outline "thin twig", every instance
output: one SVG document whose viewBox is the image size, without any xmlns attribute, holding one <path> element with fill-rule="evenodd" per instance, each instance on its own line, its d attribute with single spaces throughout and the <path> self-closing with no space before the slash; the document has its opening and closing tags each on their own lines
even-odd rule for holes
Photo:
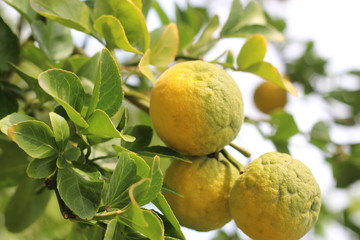
<svg viewBox="0 0 360 240">
<path fill-rule="evenodd" d="M 230 146 L 234 148 L 236 150 L 242 154 L 246 157 L 250 157 L 251 155 L 251 153 L 247 150 L 246 149 L 235 144 L 234 143 L 230 143 Z"/>
<path fill-rule="evenodd" d="M 122 210 L 115 210 L 117 211 L 113 211 L 100 213 L 95 214 L 94 218 L 95 217 L 100 218 L 106 218 L 112 216 L 120 215 L 124 213 L 126 211 Z"/>
<path fill-rule="evenodd" d="M 224 156 L 234 167 L 238 169 L 241 174 L 244 171 L 245 167 L 245 166 L 236 160 L 227 150 L 223 149 L 220 151 Z"/>
<path fill-rule="evenodd" d="M 116 155 L 104 155 L 106 156 L 102 156 L 90 159 L 90 161 L 93 161 L 105 159 L 114 158 L 118 156 Z"/>
</svg>

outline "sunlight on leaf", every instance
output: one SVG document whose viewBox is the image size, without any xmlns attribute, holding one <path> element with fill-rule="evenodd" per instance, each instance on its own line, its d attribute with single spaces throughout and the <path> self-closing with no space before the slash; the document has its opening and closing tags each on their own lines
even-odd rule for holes
<svg viewBox="0 0 360 240">
<path fill-rule="evenodd" d="M 250 66 L 263 60 L 265 56 L 267 48 L 266 44 L 266 40 L 262 35 L 256 34 L 248 39 L 242 47 L 239 54 L 237 58 L 237 62 L 239 69 L 245 69 Z"/>
<path fill-rule="evenodd" d="M 44 158 L 56 156 L 58 153 L 57 145 L 53 133 L 48 125 L 43 122 L 35 120 L 28 120 L 21 122 L 17 123 L 8 128 L 8 136 L 16 143 L 30 156 L 34 158 Z"/>
<path fill-rule="evenodd" d="M 174 23 L 170 23 L 165 29 L 160 38 L 155 45 L 151 50 L 150 57 L 150 64 L 161 68 L 165 68 L 174 60 L 178 50 L 179 40 L 177 25 Z"/>
<path fill-rule="evenodd" d="M 96 20 L 94 26 L 95 30 L 99 33 L 105 38 L 107 45 L 108 48 L 112 49 L 116 47 L 122 49 L 126 51 L 133 52 L 139 54 L 143 54 L 143 53 L 132 46 L 126 36 L 126 34 L 122 24 L 121 23 L 118 19 L 111 15 L 103 15 L 97 19 Z"/>
<path fill-rule="evenodd" d="M 31 7 L 39 14 L 43 16 L 56 21 L 68 27 L 87 33 L 91 33 L 90 21 L 91 17 L 91 13 L 89 8 L 83 1 L 73 0 L 50 0 L 52 1 L 44 0 L 30 0 Z"/>
<path fill-rule="evenodd" d="M 138 66 L 141 73 L 145 76 L 153 83 L 157 82 L 153 72 L 152 71 L 149 65 L 150 65 L 151 50 L 149 48 L 142 57 Z"/>
</svg>

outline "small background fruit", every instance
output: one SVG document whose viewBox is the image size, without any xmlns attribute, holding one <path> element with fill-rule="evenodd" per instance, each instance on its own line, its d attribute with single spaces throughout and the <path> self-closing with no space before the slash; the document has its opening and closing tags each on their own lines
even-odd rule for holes
<svg viewBox="0 0 360 240">
<path fill-rule="evenodd" d="M 272 82 L 267 81 L 262 83 L 256 88 L 256 89 L 254 93 L 254 102 L 257 108 L 262 112 L 268 114 L 277 109 L 281 109 L 284 108 L 287 102 L 287 94 L 285 90 Z"/>
<path fill-rule="evenodd" d="M 200 231 L 207 231 L 219 228 L 231 220 L 228 198 L 232 187 L 239 174 L 238 170 L 220 155 L 220 160 L 204 157 L 193 159 L 191 164 L 177 160 L 174 160 L 166 171 L 164 180 L 164 184 L 183 196 L 182 197 L 172 193 L 164 192 L 165 196 L 181 225 Z"/>
<path fill-rule="evenodd" d="M 155 129 L 160 138 L 170 147 L 177 151 L 186 155 L 198 156 L 205 155 L 219 151 L 236 137 L 244 120 L 244 115 L 242 95 L 236 83 L 228 73 L 219 67 L 213 64 L 201 61 L 190 61 L 177 64 L 170 68 L 161 75 L 151 92 L 150 105 L 150 115 Z"/>
<path fill-rule="evenodd" d="M 316 181 L 307 166 L 285 154 L 275 152 L 271 153 L 267 153 L 250 163 L 243 173 L 235 183 L 230 196 L 230 205 L 231 213 L 238 227 L 246 234 L 255 240 L 298 240 L 310 230 L 317 220 L 320 210 L 321 203 L 320 190 Z"/>
</svg>

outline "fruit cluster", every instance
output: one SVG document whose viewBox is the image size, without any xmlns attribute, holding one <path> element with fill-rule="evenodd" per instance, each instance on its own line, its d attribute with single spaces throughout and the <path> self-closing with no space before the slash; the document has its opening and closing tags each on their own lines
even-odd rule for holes
<svg viewBox="0 0 360 240">
<path fill-rule="evenodd" d="M 317 220 L 321 204 L 321 199 L 319 186 L 307 166 L 286 154 L 275 152 L 264 154 L 244 167 L 231 162 L 220 151 L 236 137 L 244 120 L 243 102 L 241 93 L 237 85 L 230 75 L 218 66 L 201 61 L 191 61 L 177 64 L 165 71 L 156 83 L 151 93 L 150 114 L 154 127 L 160 138 L 170 147 L 189 157 L 189 162 L 174 160 L 166 170 L 164 184 L 173 191 L 163 193 L 178 219 L 181 225 L 200 231 L 207 231 L 219 228 L 234 218 L 237 226 L 246 234 L 256 240 L 274 239 L 281 240 L 295 240 L 300 238 L 310 230 Z"/>
</svg>

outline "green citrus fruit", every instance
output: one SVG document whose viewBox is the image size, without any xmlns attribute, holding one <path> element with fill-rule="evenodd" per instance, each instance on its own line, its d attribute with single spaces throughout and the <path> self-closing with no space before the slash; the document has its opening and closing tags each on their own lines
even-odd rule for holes
<svg viewBox="0 0 360 240">
<path fill-rule="evenodd" d="M 207 231 L 219 228 L 231 220 L 229 205 L 229 195 L 232 188 L 233 184 L 239 175 L 239 171 L 221 156 L 218 160 L 214 158 L 202 157 L 193 159 L 191 163 L 175 160 L 169 166 L 165 173 L 164 184 L 181 195 L 181 196 L 173 193 L 163 192 L 174 213 L 178 219 L 181 225 L 193 229 L 200 231 Z"/>
<path fill-rule="evenodd" d="M 275 152 L 264 154 L 252 162 L 246 167 L 244 172 L 235 183 L 231 193 L 229 202 L 232 216 L 235 221 L 237 226 L 246 234 L 255 240 L 298 240 L 310 230 L 317 220 L 319 214 L 321 203 L 320 189 L 315 179 L 307 166 L 298 160 L 292 159 L 289 155 Z"/>
<path fill-rule="evenodd" d="M 171 148 L 186 155 L 197 156 L 206 155 L 219 151 L 236 137 L 244 120 L 244 116 L 242 95 L 236 83 L 228 73 L 219 67 L 213 64 L 201 61 L 191 61 L 176 64 L 164 72 L 157 81 L 151 93 L 150 102 L 150 115 L 155 129 L 160 138 Z"/>
<path fill-rule="evenodd" d="M 277 109 L 280 109 L 284 108 L 287 102 L 287 94 L 285 90 L 279 86 L 271 82 L 267 81 L 262 83 L 256 88 L 256 89 L 254 93 L 254 102 L 257 108 L 264 113 L 268 114 Z"/>
</svg>

